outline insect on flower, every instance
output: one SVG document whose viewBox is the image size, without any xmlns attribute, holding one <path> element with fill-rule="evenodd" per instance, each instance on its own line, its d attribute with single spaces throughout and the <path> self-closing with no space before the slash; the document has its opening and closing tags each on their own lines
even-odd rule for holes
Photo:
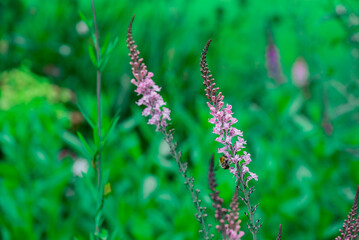
<svg viewBox="0 0 359 240">
<path fill-rule="evenodd" d="M 219 161 L 219 165 L 224 169 L 229 169 L 230 165 L 230 164 L 226 156 L 225 157 L 224 155 L 220 157 Z"/>
</svg>

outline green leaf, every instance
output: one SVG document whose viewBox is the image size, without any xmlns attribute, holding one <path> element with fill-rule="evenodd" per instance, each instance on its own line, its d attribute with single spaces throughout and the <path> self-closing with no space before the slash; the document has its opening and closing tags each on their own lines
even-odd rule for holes
<svg viewBox="0 0 359 240">
<path fill-rule="evenodd" d="M 86 23 L 86 24 L 90 29 L 90 21 L 88 21 L 88 20 L 84 14 L 83 15 L 82 11 L 79 11 L 78 13 L 82 21 Z"/>
<path fill-rule="evenodd" d="M 81 142 L 80 142 L 78 137 L 75 136 L 75 135 L 68 131 L 64 131 L 62 135 L 61 136 L 64 142 L 65 142 L 78 151 L 81 152 L 83 151 L 83 147 Z"/>
<path fill-rule="evenodd" d="M 96 68 L 98 67 L 97 59 L 95 53 L 94 47 L 91 45 L 88 46 L 89 54 L 91 61 Z"/>
<path fill-rule="evenodd" d="M 104 134 L 102 146 L 104 146 L 107 142 L 112 133 L 116 126 L 120 118 L 119 113 L 121 111 L 118 111 L 112 119 L 107 128 L 106 129 L 105 133 Z"/>
<path fill-rule="evenodd" d="M 300 129 L 304 132 L 312 131 L 314 128 L 314 126 L 310 120 L 310 119 L 303 115 L 296 115 L 292 117 L 295 124 L 296 123 Z"/>
<path fill-rule="evenodd" d="M 91 36 L 93 43 L 94 48 L 97 44 L 97 41 L 96 34 L 93 32 L 91 35 Z"/>
<path fill-rule="evenodd" d="M 102 56 L 106 53 L 107 49 L 108 45 L 109 47 L 110 40 L 109 42 L 110 38 L 110 34 L 107 34 L 104 42 L 101 48 L 101 54 Z"/>
<path fill-rule="evenodd" d="M 77 104 L 77 106 L 79 110 L 82 114 L 86 121 L 91 127 L 93 130 L 94 128 L 94 124 L 93 122 L 82 107 L 81 106 L 80 104 Z"/>
<path fill-rule="evenodd" d="M 108 56 L 109 55 L 110 57 L 110 53 L 111 54 L 113 50 L 116 46 L 118 43 L 119 39 L 117 36 L 114 41 L 111 42 L 106 52 Z"/>
<path fill-rule="evenodd" d="M 106 66 L 109 59 L 109 56 L 108 55 L 104 56 L 101 60 L 99 66 L 100 64 L 100 71 L 103 71 L 105 67 Z"/>
<path fill-rule="evenodd" d="M 118 42 L 118 37 L 116 37 L 114 41 L 111 42 L 108 46 L 108 48 L 106 45 L 106 50 L 102 49 L 102 51 L 101 52 L 103 57 L 101 58 L 104 60 L 101 60 L 100 67 L 101 72 L 105 67 L 106 66 L 109 59 L 113 50 L 117 44 Z"/>
<path fill-rule="evenodd" d="M 299 113 L 300 110 L 303 106 L 304 102 L 304 98 L 302 94 L 299 94 L 294 100 L 291 105 L 289 109 L 289 115 L 293 116 Z"/>
<path fill-rule="evenodd" d="M 107 240 L 108 236 L 108 231 L 107 230 L 103 228 L 101 233 L 99 237 L 103 240 Z"/>
<path fill-rule="evenodd" d="M 79 132 L 77 132 L 77 134 L 81 143 L 82 143 L 82 145 L 86 151 L 86 153 L 92 157 L 93 156 L 95 152 L 89 145 L 86 141 L 82 134 Z"/>
</svg>

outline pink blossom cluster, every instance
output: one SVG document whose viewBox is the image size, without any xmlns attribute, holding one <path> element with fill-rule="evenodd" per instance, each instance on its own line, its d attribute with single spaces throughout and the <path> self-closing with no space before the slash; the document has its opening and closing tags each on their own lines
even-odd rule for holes
<svg viewBox="0 0 359 240">
<path fill-rule="evenodd" d="M 167 120 L 171 120 L 170 117 L 170 110 L 162 106 L 166 105 L 162 97 L 159 93 L 161 89 L 153 82 L 152 77 L 154 76 L 152 72 L 148 72 L 146 66 L 143 62 L 143 58 L 139 59 L 139 51 L 137 50 L 137 46 L 133 40 L 131 29 L 132 20 L 128 30 L 127 41 L 127 46 L 130 51 L 129 55 L 131 59 L 132 72 L 135 78 L 130 82 L 137 86 L 136 90 L 137 94 L 142 96 L 137 103 L 138 106 L 145 105 L 145 108 L 142 113 L 143 116 L 151 116 L 147 124 L 156 125 L 156 132 L 168 126 Z"/>
<path fill-rule="evenodd" d="M 137 94 L 142 96 L 137 103 L 138 106 L 145 105 L 146 107 L 141 114 L 144 116 L 150 116 L 152 117 L 148 120 L 148 124 L 155 125 L 157 132 L 160 128 L 164 128 L 168 125 L 167 120 L 171 120 L 170 117 L 170 110 L 162 106 L 166 105 L 162 97 L 159 93 L 161 89 L 152 81 L 153 74 L 152 72 L 148 72 L 144 63 L 141 63 L 143 59 L 139 59 L 138 63 L 131 63 L 133 73 L 136 78 L 131 80 L 131 84 L 132 83 L 137 86 L 136 90 Z M 135 66 L 141 64 L 141 66 L 138 73 Z"/>
<path fill-rule="evenodd" d="M 206 60 L 206 54 L 210 41 L 209 41 L 204 49 L 201 60 L 201 70 L 204 81 L 203 83 L 206 87 L 206 95 L 209 101 L 207 103 L 213 117 L 208 121 L 215 125 L 212 132 L 219 135 L 215 140 L 224 146 L 218 149 L 218 153 L 221 153 L 235 166 L 239 165 L 243 171 L 239 174 L 243 179 L 246 173 L 250 174 L 246 179 L 246 183 L 252 179 L 258 180 L 258 176 L 254 173 L 250 172 L 247 165 L 251 162 L 250 154 L 244 151 L 243 155 L 239 156 L 240 151 L 245 147 L 246 142 L 243 138 L 243 132 L 232 126 L 239 121 L 233 117 L 232 106 L 228 104 L 224 108 L 223 96 L 221 92 L 217 93 L 219 88 L 215 88 L 214 77 L 213 79 L 208 67 Z M 230 172 L 238 177 L 237 168 L 235 167 L 230 167 Z M 233 138 L 235 139 L 233 144 Z"/>
<path fill-rule="evenodd" d="M 232 126 L 234 124 L 238 122 L 238 120 L 232 116 L 233 114 L 231 105 L 227 104 L 224 108 L 222 99 L 221 101 L 212 105 L 210 102 L 207 102 L 211 112 L 212 118 L 208 121 L 215 125 L 213 129 L 213 133 L 219 135 L 215 140 L 224 146 L 218 149 L 218 153 L 223 153 L 235 166 L 239 163 L 242 167 L 242 175 L 248 173 L 247 182 L 252 179 L 258 180 L 258 176 L 254 173 L 250 172 L 247 166 L 251 161 L 250 155 L 244 150 L 243 155 L 239 156 L 238 154 L 245 146 L 246 142 L 243 138 L 243 132 L 236 128 Z M 237 168 L 233 167 L 230 167 L 230 172 L 237 176 Z M 234 143 L 231 142 L 234 137 L 235 139 Z M 215 107 L 215 106 L 219 106 L 219 109 Z"/>
</svg>

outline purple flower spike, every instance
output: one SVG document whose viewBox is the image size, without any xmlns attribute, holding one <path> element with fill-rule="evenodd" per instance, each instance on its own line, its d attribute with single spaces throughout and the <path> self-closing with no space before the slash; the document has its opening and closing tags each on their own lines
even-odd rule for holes
<svg viewBox="0 0 359 240">
<path fill-rule="evenodd" d="M 232 106 L 228 104 L 224 107 L 223 96 L 221 92 L 218 92 L 219 88 L 215 87 L 214 79 L 211 74 L 206 60 L 206 56 L 211 39 L 206 45 L 202 53 L 201 60 L 201 71 L 204 82 L 206 95 L 209 101 L 206 103 L 209 107 L 212 117 L 209 122 L 214 124 L 213 133 L 219 135 L 215 140 L 223 145 L 218 149 L 218 153 L 224 154 L 220 159 L 221 167 L 228 170 L 236 177 L 237 185 L 237 189 L 233 198 L 230 212 L 226 216 L 227 224 L 223 227 L 224 219 L 219 220 L 221 224 L 216 228 L 231 240 L 240 240 L 244 233 L 243 231 L 240 231 L 240 221 L 238 218 L 238 188 L 241 192 L 240 200 L 247 206 L 248 228 L 253 236 L 253 240 L 257 240 L 257 233 L 262 224 L 259 219 L 256 221 L 254 215 L 258 205 L 252 206 L 250 202 L 250 195 L 254 192 L 254 187 L 248 188 L 248 182 L 252 179 L 258 180 L 258 176 L 254 173 L 250 172 L 248 166 L 251 161 L 250 154 L 244 151 L 242 155 L 240 153 L 243 148 L 245 148 L 246 142 L 243 138 L 243 132 L 233 126 L 238 120 L 233 117 Z M 215 186 L 211 178 L 214 178 L 214 174 L 210 174 L 210 179 L 211 190 L 213 191 L 212 200 L 216 203 L 218 195 L 214 188 Z M 218 210 L 220 206 L 214 206 L 216 210 L 216 220 L 219 217 Z M 213 162 L 209 169 L 213 169 Z"/>
<path fill-rule="evenodd" d="M 144 105 L 146 108 L 143 110 L 142 115 L 152 117 L 148 120 L 148 124 L 155 125 L 156 127 L 156 131 L 161 131 L 159 130 L 168 126 L 167 120 L 171 120 L 170 115 L 170 110 L 162 106 L 166 105 L 162 97 L 159 93 L 161 89 L 156 85 L 152 79 L 154 75 L 152 72 L 148 72 L 146 66 L 143 62 L 143 59 L 139 57 L 140 52 L 138 51 L 132 36 L 132 23 L 134 18 L 132 18 L 131 22 L 128 29 L 127 38 L 127 46 L 130 52 L 129 55 L 131 59 L 130 65 L 132 66 L 132 72 L 135 78 L 130 81 L 137 87 L 135 91 L 138 95 L 142 95 L 142 96 L 137 103 L 137 105 Z"/>
<path fill-rule="evenodd" d="M 223 145 L 222 147 L 218 149 L 218 153 L 222 154 L 235 166 L 240 165 L 242 172 L 241 176 L 243 177 L 247 172 L 249 175 L 246 179 L 246 185 L 250 179 L 258 180 L 258 176 L 254 173 L 250 172 L 247 166 L 251 161 L 250 154 L 244 151 L 243 155 L 239 156 L 240 151 L 245 148 L 246 142 L 242 137 L 243 136 L 243 132 L 232 126 L 239 121 L 234 116 L 233 118 L 232 106 L 228 104 L 224 107 L 223 96 L 221 92 L 217 93 L 220 88 L 215 88 L 215 84 L 207 64 L 206 55 L 211 40 L 209 40 L 203 51 L 201 59 L 201 71 L 204 82 L 206 95 L 209 101 L 207 103 L 213 117 L 208 121 L 215 125 L 212 132 L 219 135 L 215 140 Z M 230 171 L 238 178 L 237 167 L 230 167 Z M 231 141 L 234 137 L 235 141 Z"/>
<path fill-rule="evenodd" d="M 130 65 L 132 66 L 132 71 L 134 78 L 130 81 L 137 87 L 135 91 L 141 97 L 137 103 L 139 105 L 144 105 L 145 107 L 142 113 L 145 116 L 151 116 L 147 124 L 156 125 L 156 131 L 160 131 L 163 135 L 165 141 L 169 147 L 171 156 L 175 159 L 178 167 L 179 173 L 184 179 L 184 184 L 191 194 L 192 200 L 198 213 L 194 214 L 200 224 L 200 228 L 199 232 L 205 240 L 213 239 L 213 236 L 209 234 L 210 224 L 206 224 L 205 220 L 207 216 L 206 211 L 206 207 L 203 207 L 199 195 L 200 190 L 194 188 L 194 179 L 192 176 L 188 176 L 187 169 L 187 162 L 181 162 L 181 152 L 177 148 L 177 144 L 174 140 L 173 134 L 174 129 L 167 130 L 168 122 L 170 119 L 170 110 L 164 106 L 166 104 L 160 94 L 160 88 L 152 81 L 153 73 L 147 71 L 147 67 L 139 57 L 139 51 L 137 50 L 137 46 L 133 40 L 132 31 L 132 24 L 134 19 L 133 17 L 128 27 L 127 40 L 127 46 L 130 52 L 129 55 L 131 59 Z"/>
</svg>

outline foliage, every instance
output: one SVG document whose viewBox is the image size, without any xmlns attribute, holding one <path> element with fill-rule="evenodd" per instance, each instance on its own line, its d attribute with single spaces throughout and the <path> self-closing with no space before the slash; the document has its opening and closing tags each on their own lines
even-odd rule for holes
<svg viewBox="0 0 359 240">
<path fill-rule="evenodd" d="M 358 122 L 359 74 L 357 66 L 359 61 L 358 28 L 358 3 L 350 0 L 316 1 L 275 0 L 265 5 L 262 0 L 214 1 L 133 1 L 95 1 L 98 14 L 101 46 L 106 42 L 105 33 L 110 33 L 111 39 L 118 36 L 119 41 L 104 69 L 103 102 L 103 126 L 109 126 L 113 115 L 121 109 L 121 119 L 109 138 L 104 150 L 103 163 L 105 169 L 110 169 L 111 194 L 107 197 L 104 212 L 104 226 L 111 232 L 117 231 L 117 239 L 198 239 L 198 225 L 193 213 L 193 205 L 177 173 L 176 163 L 171 160 L 169 151 L 160 134 L 154 134 L 135 103 L 137 97 L 130 83 L 131 70 L 129 66 L 125 41 L 127 27 L 132 15 L 136 13 L 136 24 L 133 31 L 148 66 L 154 74 L 164 99 L 171 111 L 172 122 L 183 158 L 188 160 L 190 174 L 195 177 L 204 205 L 211 206 L 207 178 L 210 156 L 220 147 L 214 141 L 199 68 L 201 50 L 208 38 L 214 39 L 207 59 L 217 82 L 238 119 L 239 128 L 244 131 L 248 150 L 252 158 L 251 169 L 260 177 L 253 196 L 259 204 L 257 215 L 264 221 L 258 239 L 273 239 L 281 223 L 281 239 L 332 239 L 338 235 L 344 219 L 352 204 L 356 187 L 359 182 L 359 126 Z M 74 176 L 72 172 L 73 163 L 87 155 L 75 135 L 79 129 L 87 140 L 92 134 L 90 127 L 81 119 L 74 125 L 73 112 L 77 104 L 67 89 L 76 92 L 78 103 L 92 120 L 96 119 L 95 72 L 88 54 L 88 43 L 92 44 L 92 39 L 78 15 L 79 9 L 88 17 L 91 11 L 89 0 L 76 1 L 4 0 L 0 2 L 0 65 L 1 77 L 0 148 L 0 239 L 22 239 L 24 235 L 29 239 L 87 239 L 93 230 L 94 202 L 87 179 L 94 177 L 94 170 L 90 167 L 85 177 Z M 266 53 L 270 37 L 277 48 L 283 80 L 278 82 L 267 70 Z M 235 188 L 231 174 L 220 168 L 216 173 L 218 186 L 225 205 L 229 205 Z M 301 86 L 293 82 L 292 67 L 299 57 L 305 60 L 309 73 L 306 86 Z M 65 97 L 63 101 L 51 100 L 55 84 Z M 209 223 L 214 223 L 214 209 L 208 211 Z M 63 149 L 69 157 L 59 160 Z M 245 225 L 246 219 L 242 211 L 239 217 Z M 23 64 L 28 65 L 31 71 L 20 68 Z M 222 157 L 215 153 L 215 159 Z"/>
<path fill-rule="evenodd" d="M 25 68 L 21 68 L 1 73 L 0 78 L 1 87 L 0 138 L 1 147 L 0 176 L 0 235 L 2 239 L 21 239 L 24 235 L 29 239 L 52 238 L 70 238 L 72 234 L 70 229 L 75 229 L 72 225 L 76 220 L 76 213 L 74 204 L 71 168 L 71 161 L 59 157 L 63 144 L 61 135 L 65 129 L 70 127 L 70 113 L 65 104 L 71 100 L 71 92 L 49 83 L 47 79 L 34 75 Z"/>
</svg>

